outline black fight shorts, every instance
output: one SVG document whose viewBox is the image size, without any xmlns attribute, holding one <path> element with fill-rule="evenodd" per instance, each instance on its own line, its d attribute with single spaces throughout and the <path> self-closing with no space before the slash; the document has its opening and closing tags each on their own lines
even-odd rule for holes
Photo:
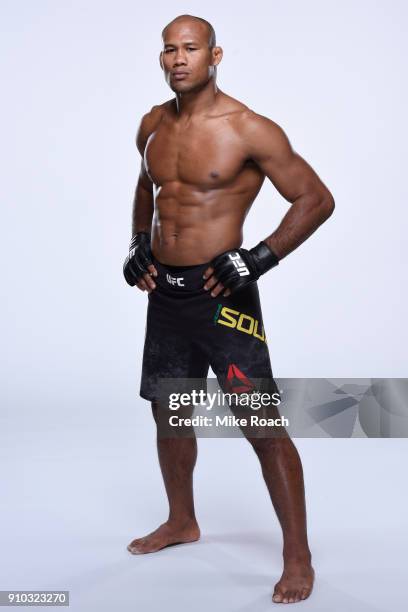
<svg viewBox="0 0 408 612">
<path fill-rule="evenodd" d="M 206 379 L 210 365 L 224 393 L 236 393 L 260 390 L 270 393 L 279 392 L 273 377 L 263 322 L 257 283 L 252 283 L 232 296 L 224 297 L 220 295 L 214 298 L 204 288 L 203 274 L 210 264 L 187 266 L 174 266 L 164 265 L 152 257 L 159 276 L 153 277 L 157 286 L 148 296 L 148 306 L 140 394 L 146 400 L 158 400 L 160 379 Z M 252 379 L 262 380 L 262 388 L 256 383 Z"/>
</svg>

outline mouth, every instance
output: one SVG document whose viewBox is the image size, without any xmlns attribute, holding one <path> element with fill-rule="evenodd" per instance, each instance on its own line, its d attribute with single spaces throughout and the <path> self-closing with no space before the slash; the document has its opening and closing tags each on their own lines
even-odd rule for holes
<svg viewBox="0 0 408 612">
<path fill-rule="evenodd" d="M 188 75 L 190 73 L 179 71 L 181 72 L 176 72 L 172 73 L 172 77 L 177 81 L 185 79 Z"/>
</svg>

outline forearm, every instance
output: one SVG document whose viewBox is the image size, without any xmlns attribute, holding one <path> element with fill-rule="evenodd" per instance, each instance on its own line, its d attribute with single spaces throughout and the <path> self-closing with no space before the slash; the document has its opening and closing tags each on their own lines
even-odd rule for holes
<svg viewBox="0 0 408 612">
<path fill-rule="evenodd" d="M 331 215 L 334 209 L 334 202 L 330 193 L 324 197 L 310 194 L 306 194 L 301 196 L 294 201 L 278 227 L 272 234 L 263 240 L 278 257 L 280 259 L 285 257 L 294 250 L 316 231 L 319 226 Z"/>
</svg>

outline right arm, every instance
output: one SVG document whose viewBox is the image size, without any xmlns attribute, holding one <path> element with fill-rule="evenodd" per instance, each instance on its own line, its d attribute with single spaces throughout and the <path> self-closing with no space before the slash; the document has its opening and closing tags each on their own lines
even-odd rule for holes
<svg viewBox="0 0 408 612">
<path fill-rule="evenodd" d="M 134 197 L 132 219 L 132 237 L 139 231 L 151 232 L 151 227 L 154 208 L 153 183 L 148 176 L 144 161 L 144 153 L 148 139 L 154 130 L 157 124 L 159 107 L 153 107 L 152 110 L 143 117 L 138 130 L 136 138 L 136 145 L 141 156 L 142 157 L 140 171 Z"/>
<path fill-rule="evenodd" d="M 141 231 L 151 233 L 151 228 L 154 206 L 153 189 L 153 185 L 146 172 L 144 161 L 142 159 L 140 171 L 133 201 L 132 224 L 132 238 L 136 233 Z"/>
<path fill-rule="evenodd" d="M 153 183 L 148 175 L 144 160 L 144 153 L 149 136 L 153 133 L 160 119 L 161 113 L 160 107 L 156 106 L 143 117 L 138 130 L 136 138 L 136 144 L 139 152 L 142 158 L 140 171 L 134 197 L 132 216 L 132 238 L 139 232 L 147 232 L 150 236 L 154 207 Z M 139 289 L 149 292 L 156 288 L 152 276 L 157 276 L 155 265 L 151 264 L 146 267 L 149 272 L 140 277 L 136 284 Z M 149 243 L 147 246 L 150 259 L 151 255 Z M 132 266 L 132 260 L 129 265 Z"/>
</svg>

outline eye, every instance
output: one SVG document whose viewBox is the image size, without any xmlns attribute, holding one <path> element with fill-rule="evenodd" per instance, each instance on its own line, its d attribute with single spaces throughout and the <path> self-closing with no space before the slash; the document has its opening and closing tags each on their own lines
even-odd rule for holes
<svg viewBox="0 0 408 612">
<path fill-rule="evenodd" d="M 198 50 L 195 48 L 191 47 L 187 47 L 188 50 L 191 51 Z"/>
<path fill-rule="evenodd" d="M 165 49 L 164 53 L 168 54 L 169 53 L 174 51 L 174 49 Z"/>
</svg>

